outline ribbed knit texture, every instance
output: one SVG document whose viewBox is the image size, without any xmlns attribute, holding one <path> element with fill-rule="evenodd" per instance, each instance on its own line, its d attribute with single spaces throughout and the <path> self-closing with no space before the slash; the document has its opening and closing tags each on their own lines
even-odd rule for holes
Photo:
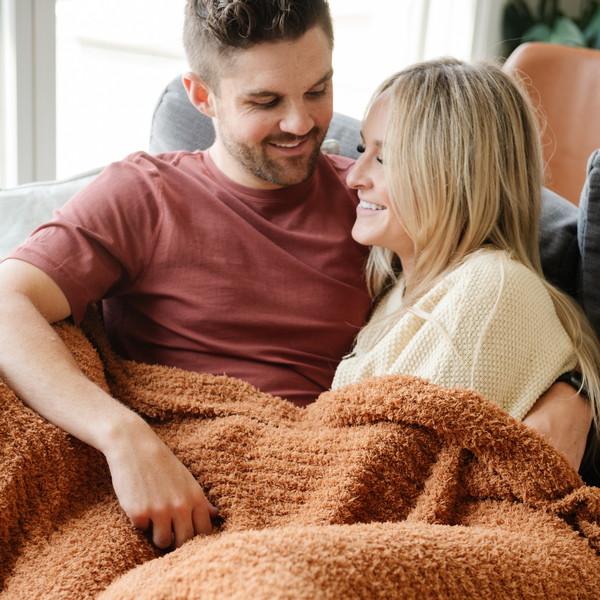
<svg viewBox="0 0 600 600">
<path fill-rule="evenodd" d="M 284 600 L 409 599 L 413 600 L 597 599 L 600 588 L 600 489 L 585 487 L 575 470 L 541 436 L 474 392 L 442 388 L 410 376 L 383 376 L 324 394 L 305 411 L 261 392 L 242 381 L 125 361 L 112 354 L 98 321 L 83 321 L 103 360 L 77 328 L 64 323 L 55 327 L 88 377 L 140 413 L 199 481 L 209 498 L 221 511 L 212 536 L 197 536 L 169 555 L 156 550 L 145 535 L 132 527 L 112 491 L 107 465 L 100 453 L 51 425 L 25 406 L 0 381 L 0 600 Z"/>
<path fill-rule="evenodd" d="M 459 386 L 476 391 L 497 404 L 515 418 L 523 419 L 535 402 L 561 374 L 574 368 L 576 364 L 572 343 L 558 319 L 551 298 L 537 276 L 519 262 L 507 258 L 504 285 L 501 295 L 501 262 L 496 252 L 484 250 L 475 253 L 418 301 L 415 307 L 430 314 L 435 323 L 410 313 L 404 314 L 388 333 L 369 352 L 343 360 L 337 369 L 332 390 L 376 375 L 389 374 L 413 374 L 443 386 Z M 375 321 L 393 313 L 402 304 L 398 288 L 394 288 L 381 301 L 371 317 Z M 498 305 L 488 326 L 488 320 L 498 300 Z M 453 346 L 440 330 L 440 326 L 453 342 Z M 484 339 L 478 352 L 477 346 L 482 334 Z"/>
</svg>

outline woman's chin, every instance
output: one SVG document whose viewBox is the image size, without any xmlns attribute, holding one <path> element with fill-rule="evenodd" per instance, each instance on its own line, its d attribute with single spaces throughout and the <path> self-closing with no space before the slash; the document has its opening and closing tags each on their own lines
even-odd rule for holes
<svg viewBox="0 0 600 600">
<path fill-rule="evenodd" d="M 357 220 L 351 232 L 352 238 L 357 242 L 362 245 L 369 246 L 377 245 L 373 238 L 375 237 L 370 232 L 365 230 Z"/>
</svg>

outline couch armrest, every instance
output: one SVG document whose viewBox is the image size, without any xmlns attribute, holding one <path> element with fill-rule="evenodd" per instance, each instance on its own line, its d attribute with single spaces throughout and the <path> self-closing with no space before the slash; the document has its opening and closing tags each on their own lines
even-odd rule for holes
<svg viewBox="0 0 600 600">
<path fill-rule="evenodd" d="M 27 184 L 8 189 L 0 190 L 0 213 L 2 217 L 0 221 L 0 261 L 10 252 L 17 247 L 40 225 L 51 219 L 53 211 L 64 205 L 72 196 L 96 177 L 103 168 L 99 168 L 62 180 Z"/>
</svg>

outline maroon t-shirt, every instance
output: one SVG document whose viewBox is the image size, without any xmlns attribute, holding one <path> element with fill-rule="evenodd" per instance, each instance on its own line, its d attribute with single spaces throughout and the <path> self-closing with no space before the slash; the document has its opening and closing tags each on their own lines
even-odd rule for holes
<svg viewBox="0 0 600 600">
<path fill-rule="evenodd" d="M 76 324 L 81 320 L 88 304 L 102 299 L 107 333 L 115 348 L 126 357 L 146 363 L 175 366 L 190 370 L 238 377 L 265 391 L 304 406 L 330 386 L 337 363 L 350 349 L 355 336 L 367 317 L 371 304 L 362 275 L 367 249 L 352 240 L 350 232 L 355 219 L 356 195 L 344 184 L 352 160 L 321 155 L 315 175 L 307 183 L 280 190 L 256 190 L 236 184 L 217 169 L 207 152 L 180 152 L 153 156 L 140 152 L 109 166 L 9 256 L 30 262 L 45 271 L 66 294 Z"/>
</svg>

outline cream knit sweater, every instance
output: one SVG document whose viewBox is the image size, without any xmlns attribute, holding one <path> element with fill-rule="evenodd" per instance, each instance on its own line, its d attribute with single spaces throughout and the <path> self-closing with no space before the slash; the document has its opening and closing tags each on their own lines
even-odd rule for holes
<svg viewBox="0 0 600 600">
<path fill-rule="evenodd" d="M 499 298 L 502 271 L 500 258 L 496 252 L 482 250 L 472 255 L 417 302 L 415 307 L 430 314 L 436 323 L 410 313 L 404 314 L 388 333 L 369 352 L 359 356 L 351 355 L 340 362 L 331 389 L 336 389 L 372 376 L 384 374 L 413 374 L 447 387 L 458 386 L 474 390 L 493 401 L 515 418 L 523 419 L 535 402 L 561 374 L 574 368 L 576 363 L 572 344 L 557 316 L 551 298 L 537 276 L 519 262 L 507 258 L 504 288 Z M 372 315 L 372 319 L 377 320 L 396 311 L 401 304 L 401 289 L 397 286 L 384 297 Z M 441 325 L 453 343 L 454 348 L 440 330 Z M 487 322 L 497 301 L 498 305 L 491 321 Z M 476 348 L 483 333 L 483 337 L 478 353 Z"/>
</svg>

